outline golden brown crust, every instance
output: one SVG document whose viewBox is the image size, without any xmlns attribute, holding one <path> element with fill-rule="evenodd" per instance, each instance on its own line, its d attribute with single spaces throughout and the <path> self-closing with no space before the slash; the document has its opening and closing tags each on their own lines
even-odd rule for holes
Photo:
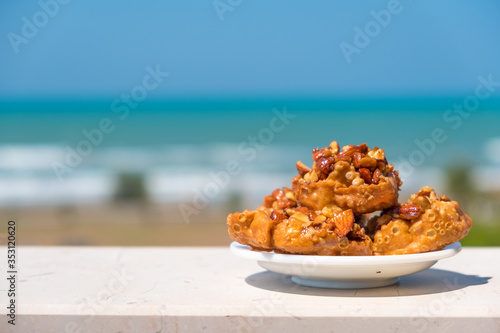
<svg viewBox="0 0 500 333">
<path fill-rule="evenodd" d="M 362 214 L 369 213 L 396 205 L 398 201 L 398 195 L 399 187 L 397 184 L 397 180 L 391 172 L 386 176 L 381 176 L 379 184 L 364 184 L 356 187 L 352 186 L 346 187 L 338 186 L 338 182 L 328 179 L 321 181 L 306 183 L 300 178 L 294 177 L 292 181 L 292 187 L 297 198 L 300 203 L 312 209 L 317 210 L 321 209 L 326 206 L 338 207 L 343 210 L 348 209 L 352 209 L 355 214 Z"/>
<path fill-rule="evenodd" d="M 230 214 L 227 219 L 228 230 L 232 239 L 257 251 L 269 251 L 273 250 L 279 253 L 321 255 L 372 255 L 371 240 L 355 221 L 355 217 L 350 209 L 337 214 L 331 210 L 316 211 L 301 207 L 278 209 L 262 206 L 254 211 L 245 210 L 241 213 Z M 280 193 L 276 190 L 273 194 Z M 267 200 L 268 204 L 273 200 Z M 276 205 L 274 200 L 272 204 Z"/>
<path fill-rule="evenodd" d="M 450 200 L 444 196 L 438 198 L 433 189 L 425 187 L 410 198 L 407 203 L 402 205 L 396 209 L 387 212 L 381 216 L 373 219 L 370 224 L 378 224 L 375 228 L 373 247 L 374 253 L 382 255 L 403 254 L 412 254 L 438 250 L 461 239 L 466 236 L 472 225 L 472 219 L 462 211 L 458 203 Z M 417 217 L 413 211 L 413 206 L 420 206 L 420 211 Z"/>
<path fill-rule="evenodd" d="M 338 256 L 338 255 L 347 256 L 372 255 L 371 240 L 357 224 L 354 224 L 351 232 L 357 236 L 345 236 L 341 237 L 327 227 L 316 227 L 312 225 L 306 226 L 301 220 L 290 218 L 277 225 L 273 233 L 273 237 L 275 248 L 278 252 L 285 253 L 315 255 Z"/>
<path fill-rule="evenodd" d="M 273 249 L 271 237 L 271 233 L 274 226 L 274 222 L 264 211 L 258 210 L 252 211 L 246 210 L 241 213 L 238 212 L 231 214 L 227 217 L 228 231 L 231 238 L 239 243 L 247 245 L 258 250 L 265 250 L 269 251 Z"/>
<path fill-rule="evenodd" d="M 357 146 L 345 146 L 340 150 L 337 142 L 333 141 L 329 147 L 313 150 L 313 168 L 307 168 L 300 160 L 297 164 L 298 175 L 292 179 L 292 187 L 296 198 L 299 203 L 315 210 L 321 209 L 326 206 L 341 210 L 352 209 L 355 214 L 364 214 L 391 207 L 397 204 L 399 187 L 402 183 L 397 172 L 391 164 L 387 163 L 384 150 L 378 148 L 370 149 L 365 143 Z"/>
</svg>

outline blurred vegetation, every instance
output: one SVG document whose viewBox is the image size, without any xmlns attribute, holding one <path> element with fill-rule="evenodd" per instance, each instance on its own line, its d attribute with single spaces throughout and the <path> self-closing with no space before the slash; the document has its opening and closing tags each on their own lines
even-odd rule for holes
<svg viewBox="0 0 500 333">
<path fill-rule="evenodd" d="M 500 246 L 500 193 L 490 193 L 482 192 L 474 185 L 474 181 L 471 172 L 473 169 L 472 165 L 464 164 L 450 166 L 446 168 L 445 173 L 447 175 L 446 182 L 447 195 L 451 198 L 459 203 L 463 211 L 473 219 L 473 225 L 467 236 L 459 242 L 464 246 Z"/>
<path fill-rule="evenodd" d="M 113 199 L 116 202 L 122 202 L 122 201 L 138 203 L 146 203 L 148 200 L 148 196 L 143 173 L 127 173 L 117 173 L 116 188 Z"/>
<path fill-rule="evenodd" d="M 500 246 L 500 223 L 491 224 L 476 220 L 473 217 L 473 225 L 467 236 L 459 242 L 464 246 Z"/>
<path fill-rule="evenodd" d="M 234 191 L 230 193 L 226 202 L 226 206 L 227 206 L 226 210 L 229 212 L 239 212 L 243 211 L 244 207 L 243 200 L 243 196 L 239 193 Z"/>
<path fill-rule="evenodd" d="M 477 191 L 474 185 L 471 174 L 472 166 L 463 164 L 465 165 L 459 165 L 453 166 L 446 168 L 445 173 L 447 177 L 446 181 L 446 185 L 448 196 L 459 202 L 460 204 L 467 205 L 477 196 Z"/>
</svg>

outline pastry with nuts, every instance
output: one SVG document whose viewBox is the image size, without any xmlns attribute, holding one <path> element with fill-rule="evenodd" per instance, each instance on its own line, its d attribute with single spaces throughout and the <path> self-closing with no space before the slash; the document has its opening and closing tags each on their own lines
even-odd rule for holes
<svg viewBox="0 0 500 333">
<path fill-rule="evenodd" d="M 398 190 L 402 183 L 393 165 L 388 163 L 383 149 L 375 148 L 371 149 L 364 143 L 356 146 L 352 145 L 344 146 L 341 151 L 338 142 L 334 141 L 327 147 L 313 150 L 313 163 L 312 168 L 307 167 L 300 160 L 296 165 L 299 174 L 292 179 L 292 186 L 298 201 L 303 205 L 315 210 L 330 207 L 342 210 L 351 209 L 356 214 L 363 214 L 385 209 L 398 204 Z"/>
<path fill-rule="evenodd" d="M 466 236 L 472 225 L 472 219 L 462 211 L 458 203 L 442 195 L 438 197 L 434 190 L 428 187 L 424 187 L 417 193 L 412 195 L 406 203 L 390 208 L 383 212 L 381 216 L 375 217 L 370 220 L 367 228 L 373 239 L 373 254 L 389 255 L 396 254 L 413 254 L 438 250 L 459 240 Z"/>
<path fill-rule="evenodd" d="M 273 195 L 264 197 L 264 205 L 253 211 L 246 210 L 241 213 L 230 214 L 227 219 L 229 234 L 237 242 L 248 245 L 254 250 L 273 250 L 278 253 L 321 255 L 372 255 L 372 243 L 370 239 L 356 221 L 356 217 L 350 209 L 337 213 L 326 207 L 322 210 L 317 211 L 311 210 L 303 206 L 298 206 L 289 188 L 274 190 Z"/>
<path fill-rule="evenodd" d="M 465 237 L 472 226 L 472 219 L 463 212 L 458 203 L 443 195 L 439 197 L 432 188 L 424 187 L 405 203 L 398 204 L 398 192 L 402 183 L 393 165 L 388 163 L 383 149 L 371 149 L 365 144 L 344 146 L 341 150 L 336 141 L 332 141 L 329 147 L 313 150 L 313 166 L 309 168 L 299 161 L 296 165 L 299 174 L 292 179 L 292 188 L 286 187 L 278 189 L 263 198 L 263 205 L 254 210 L 232 213 L 227 218 L 229 235 L 235 241 L 248 246 L 253 250 L 290 254 L 341 256 L 413 254 L 439 250 Z M 382 213 L 374 216 L 378 210 Z"/>
<path fill-rule="evenodd" d="M 276 189 L 272 194 L 264 197 L 264 205 L 255 210 L 246 210 L 228 215 L 227 220 L 229 234 L 232 239 L 242 244 L 248 245 L 255 250 L 273 250 L 272 232 L 276 223 L 276 214 L 284 209 L 297 208 L 298 205 L 290 188 L 286 188 L 280 189 Z"/>
</svg>

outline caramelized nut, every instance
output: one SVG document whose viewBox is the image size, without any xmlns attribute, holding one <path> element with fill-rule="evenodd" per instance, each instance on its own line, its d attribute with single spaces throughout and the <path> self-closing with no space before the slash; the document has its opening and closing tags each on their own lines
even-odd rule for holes
<svg viewBox="0 0 500 333">
<path fill-rule="evenodd" d="M 359 171 L 359 173 L 361 177 L 365 182 L 367 184 L 372 184 L 372 176 L 370 170 L 366 168 L 360 168 Z"/>
<path fill-rule="evenodd" d="M 300 206 L 302 207 L 298 207 L 290 210 L 292 213 L 292 211 L 295 212 L 300 212 L 306 214 L 310 213 L 309 212 L 309 211 L 306 207 Z"/>
<path fill-rule="evenodd" d="M 325 149 L 324 148 L 320 149 L 316 148 L 312 150 L 313 156 L 313 160 L 315 161 L 324 156 Z"/>
<path fill-rule="evenodd" d="M 311 210 L 309 213 L 309 217 L 310 221 L 314 221 L 318 216 L 318 214 L 314 211 Z"/>
<path fill-rule="evenodd" d="M 342 149 L 342 151 L 339 155 L 349 156 L 352 157 L 356 151 L 362 154 L 366 154 L 368 151 L 368 147 L 366 143 L 364 143 L 357 146 L 351 145 L 344 146 Z"/>
<path fill-rule="evenodd" d="M 337 141 L 333 141 L 330 143 L 330 147 L 331 149 L 333 154 L 338 154 L 340 150 L 340 149 L 339 145 Z"/>
<path fill-rule="evenodd" d="M 341 161 L 345 161 L 349 163 L 353 162 L 352 161 L 352 157 L 343 155 L 342 154 L 338 154 L 335 158 L 335 162 Z"/>
<path fill-rule="evenodd" d="M 342 153 L 347 152 L 345 151 L 351 150 L 356 146 L 352 145 L 345 145 L 347 146 L 343 146 L 342 149 Z"/>
<path fill-rule="evenodd" d="M 271 219 L 278 223 L 288 218 L 288 216 L 284 213 L 276 210 L 272 212 L 270 218 L 271 216 Z"/>
<path fill-rule="evenodd" d="M 333 217 L 334 212 L 333 212 L 332 208 L 328 207 L 323 207 L 322 211 L 322 215 L 325 215 L 327 217 Z"/>
<path fill-rule="evenodd" d="M 335 162 L 333 158 L 329 158 L 323 157 L 316 161 L 316 164 L 319 170 L 324 173 L 327 174 L 331 171 L 331 167 L 334 163 Z"/>
<path fill-rule="evenodd" d="M 310 221 L 308 214 L 305 214 L 301 212 L 296 212 L 296 213 L 291 216 L 291 217 L 299 220 L 303 222 L 309 223 Z"/>
<path fill-rule="evenodd" d="M 385 151 L 382 149 L 377 148 L 379 147 L 375 147 L 374 149 L 368 152 L 368 156 L 380 161 L 386 161 L 385 155 Z"/>
<path fill-rule="evenodd" d="M 376 169 L 373 174 L 373 179 L 372 179 L 374 184 L 378 184 L 380 180 L 380 177 L 381 173 L 380 169 Z"/>
<path fill-rule="evenodd" d="M 323 223 L 326 219 L 326 216 L 324 215 L 316 215 L 318 216 L 314 218 L 314 222 L 315 224 L 319 224 Z"/>
<path fill-rule="evenodd" d="M 272 207 L 273 202 L 277 201 L 275 197 L 270 195 L 266 195 L 263 200 L 263 203 L 265 207 L 270 208 Z"/>
<path fill-rule="evenodd" d="M 418 218 L 421 214 L 421 208 L 419 205 L 407 204 L 402 204 L 395 206 L 390 210 L 389 214 L 396 218 L 400 218 L 409 220 Z"/>
<path fill-rule="evenodd" d="M 319 178 L 317 173 L 314 170 L 310 172 L 305 174 L 303 179 L 307 182 L 313 182 L 318 181 Z"/>
<path fill-rule="evenodd" d="M 365 156 L 366 157 L 361 158 L 358 163 L 359 163 L 360 167 L 365 168 L 369 168 L 367 169 L 374 170 L 377 166 L 377 160 L 373 158 Z"/>
<path fill-rule="evenodd" d="M 431 193 L 428 189 L 422 188 L 422 190 L 421 188 L 417 194 L 416 192 L 416 196 L 418 196 L 429 197 Z"/>
<path fill-rule="evenodd" d="M 305 174 L 311 171 L 311 168 L 310 168 L 305 165 L 300 161 L 299 160 L 296 164 L 297 172 L 298 170 L 299 175 L 303 177 Z"/>
<path fill-rule="evenodd" d="M 447 196 L 443 194 L 439 199 L 440 201 L 449 202 L 450 200 Z"/>
<path fill-rule="evenodd" d="M 276 189 L 272 192 L 272 196 L 276 198 L 278 200 L 282 199 L 284 196 L 284 191 L 281 189 Z"/>
<path fill-rule="evenodd" d="M 424 196 L 417 196 L 411 201 L 413 201 L 412 203 L 421 207 L 421 210 L 424 211 L 430 207 L 431 205 L 429 198 L 430 197 Z"/>
<path fill-rule="evenodd" d="M 350 209 L 339 213 L 334 214 L 333 217 L 326 219 L 327 229 L 331 230 L 335 233 L 340 237 L 344 237 L 350 232 L 355 220 L 354 215 Z"/>
<path fill-rule="evenodd" d="M 355 152 L 353 155 L 353 161 L 352 161 L 355 168 L 359 169 L 360 167 L 360 161 L 362 158 L 362 156 L 360 152 Z"/>
</svg>

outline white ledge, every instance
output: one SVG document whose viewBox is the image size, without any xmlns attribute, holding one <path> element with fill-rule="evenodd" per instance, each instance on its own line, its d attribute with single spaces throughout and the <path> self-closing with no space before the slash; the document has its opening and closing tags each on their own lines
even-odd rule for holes
<svg viewBox="0 0 500 333">
<path fill-rule="evenodd" d="M 1 307 L 0 332 L 274 332 L 334 331 L 345 332 L 422 332 L 427 331 L 452 332 L 500 332 L 500 248 L 465 248 L 455 257 L 441 260 L 431 269 L 401 278 L 399 284 L 383 288 L 351 290 L 317 289 L 296 285 L 288 277 L 264 271 L 256 262 L 235 257 L 226 247 L 153 248 L 79 247 L 17 247 L 16 326 L 7 323 L 8 286 L 5 277 L 1 278 L 0 291 Z M 7 262 L 7 254 L 4 246 L 0 260 Z M 6 275 L 5 265 L 1 266 Z"/>
</svg>

